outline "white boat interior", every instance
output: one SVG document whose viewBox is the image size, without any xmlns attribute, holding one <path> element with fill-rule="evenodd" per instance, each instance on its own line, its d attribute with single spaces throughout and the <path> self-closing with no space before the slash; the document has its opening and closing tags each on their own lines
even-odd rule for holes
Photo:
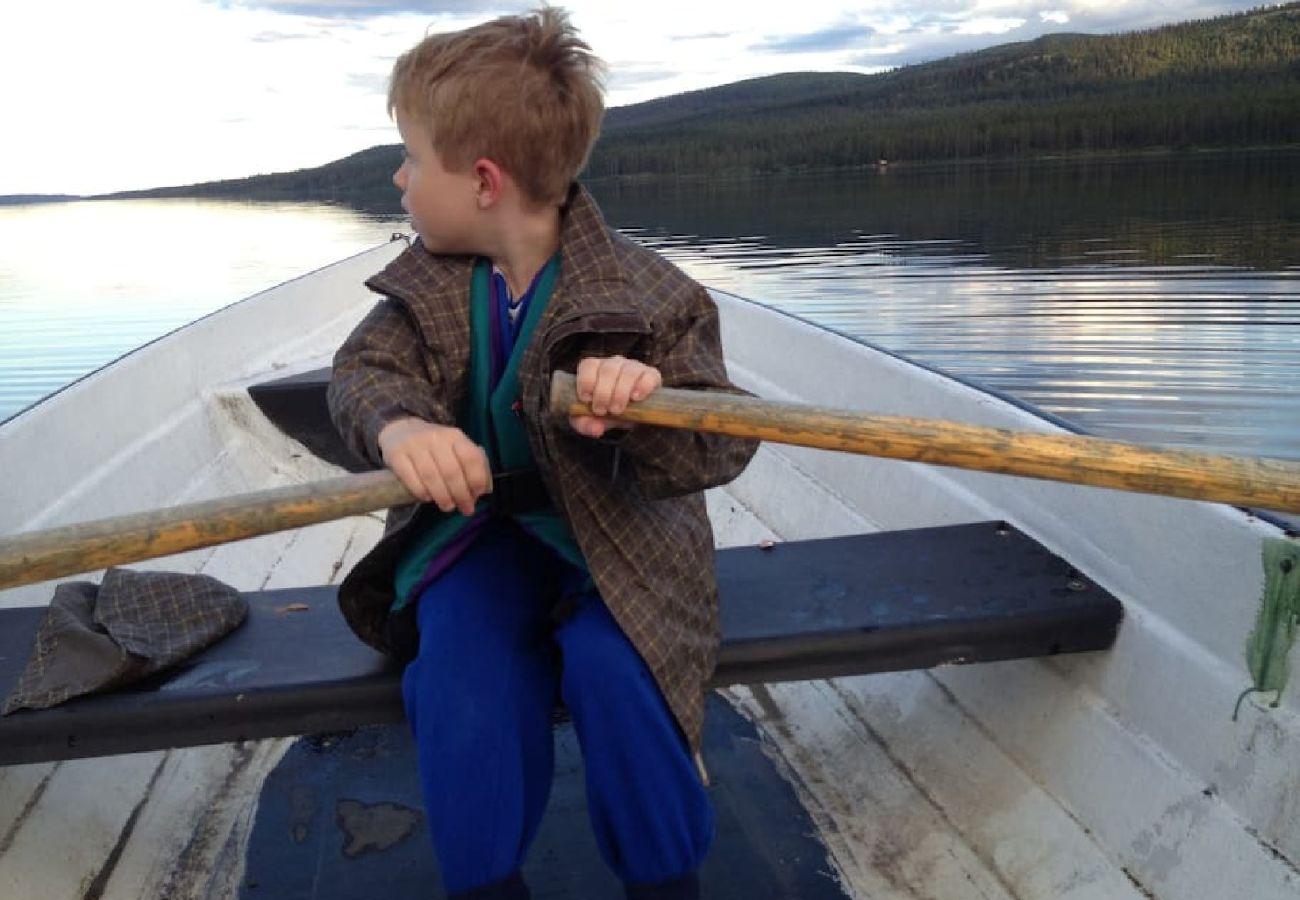
<svg viewBox="0 0 1300 900">
<path fill-rule="evenodd" d="M 719 546 L 1000 519 L 1013 523 L 1121 599 L 1126 613 L 1115 648 L 1097 653 L 725 690 L 725 699 L 758 726 L 767 754 L 793 786 L 818 829 L 844 893 L 855 898 L 968 898 L 1090 900 L 1169 898 L 1300 898 L 1300 701 L 1296 690 L 1247 697 L 1234 722 L 1233 707 L 1250 683 L 1245 648 L 1262 600 L 1261 543 L 1284 535 L 1279 525 L 1232 507 L 766 444 L 739 480 L 709 496 Z M 402 248 L 396 243 L 358 255 L 222 310 L 128 355 L 0 425 L 1 535 L 326 477 L 338 473 L 266 421 L 245 391 L 249 384 L 321 366 L 374 300 L 362 283 Z M 10 900 L 236 897 L 261 783 L 293 741 L 275 740 L 0 768 L 0 897 Z M 742 299 L 717 293 L 732 378 L 765 398 L 1018 429 L 1059 431 L 1041 416 L 934 371 Z M 208 573 L 243 590 L 337 582 L 380 535 L 377 513 L 144 563 L 137 567 Z M 2 606 L 45 604 L 53 591 L 49 583 L 0 592 Z"/>
</svg>

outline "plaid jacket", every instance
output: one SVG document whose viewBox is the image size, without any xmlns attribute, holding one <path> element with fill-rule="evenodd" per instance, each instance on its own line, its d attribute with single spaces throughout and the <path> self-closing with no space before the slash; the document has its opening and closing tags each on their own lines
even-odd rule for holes
<svg viewBox="0 0 1300 900">
<path fill-rule="evenodd" d="M 757 446 L 756 442 L 642 426 L 601 441 L 582 437 L 548 411 L 550 373 L 558 368 L 573 371 L 581 357 L 620 354 L 659 367 L 666 386 L 739 392 L 726 378 L 716 309 L 705 290 L 667 261 L 607 227 L 590 195 L 574 186 L 561 225 L 562 264 L 559 279 L 520 368 L 521 410 L 538 468 L 555 505 L 571 527 L 605 603 L 650 668 L 691 746 L 699 749 L 705 685 L 713 670 L 719 637 L 713 537 L 701 490 L 730 481 L 744 468 Z M 469 289 L 472 258 L 431 255 L 418 241 L 366 284 L 384 297 L 337 351 L 328 395 L 331 414 L 346 443 L 377 466 L 382 464 L 376 436 L 386 423 L 408 415 L 441 424 L 456 425 L 467 398 L 470 344 Z M 339 602 L 350 625 L 364 641 L 390 653 L 384 626 L 393 597 L 393 570 L 417 506 L 391 509 L 384 537 L 344 580 Z"/>
</svg>

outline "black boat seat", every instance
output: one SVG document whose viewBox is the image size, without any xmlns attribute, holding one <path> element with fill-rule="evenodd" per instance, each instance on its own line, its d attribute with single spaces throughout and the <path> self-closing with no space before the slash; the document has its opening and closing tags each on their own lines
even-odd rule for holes
<svg viewBox="0 0 1300 900">
<path fill-rule="evenodd" d="M 1113 643 L 1122 613 L 1119 601 L 1035 541 L 1001 522 L 980 523 L 719 550 L 717 560 L 722 601 L 722 642 L 715 686 L 875 673 L 1105 649 Z M 250 618 L 231 635 L 177 669 L 119 691 L 79 698 L 48 710 L 23 711 L 0 719 L 0 766 L 264 738 L 338 731 L 402 720 L 399 667 L 352 636 L 338 612 L 334 587 L 322 586 L 249 593 Z M 0 696 L 7 695 L 25 665 L 43 608 L 0 608 Z"/>
</svg>

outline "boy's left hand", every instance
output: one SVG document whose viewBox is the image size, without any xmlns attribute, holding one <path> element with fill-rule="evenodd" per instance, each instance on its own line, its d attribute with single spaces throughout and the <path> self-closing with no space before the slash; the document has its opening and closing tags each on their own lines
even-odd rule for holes
<svg viewBox="0 0 1300 900">
<path fill-rule="evenodd" d="M 621 426 L 617 418 L 627 407 L 629 403 L 643 400 L 662 385 L 662 376 L 658 369 L 640 362 L 619 356 L 604 358 L 586 358 L 579 363 L 576 375 L 576 390 L 579 400 L 588 404 L 595 416 L 570 416 L 570 425 L 579 433 L 590 438 L 601 438 L 609 429 Z"/>
</svg>

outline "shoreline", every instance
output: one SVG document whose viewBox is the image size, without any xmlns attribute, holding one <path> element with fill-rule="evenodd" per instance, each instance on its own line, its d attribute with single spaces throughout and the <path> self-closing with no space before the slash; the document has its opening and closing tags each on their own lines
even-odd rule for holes
<svg viewBox="0 0 1300 900">
<path fill-rule="evenodd" d="M 1300 144 L 1265 144 L 1244 146 L 1164 147 L 1098 151 L 1086 150 L 1029 155 L 964 157 L 940 159 L 892 159 L 850 166 L 781 167 L 768 170 L 727 170 L 711 172 L 692 171 L 670 174 L 644 173 L 579 177 L 584 184 L 646 184 L 682 181 L 743 181 L 761 178 L 860 173 L 887 173 L 891 170 L 921 171 L 984 166 L 1031 165 L 1066 162 L 1101 162 L 1148 159 L 1205 157 L 1209 158 L 1251 154 L 1300 154 Z M 87 195 L 32 194 L 0 195 L 0 207 L 23 206 L 103 200 L 138 199 L 218 199 L 273 203 L 324 202 L 356 208 L 338 196 L 327 197 L 304 193 L 286 193 L 272 198 L 259 191 L 216 192 L 212 189 L 218 182 L 206 182 L 190 185 L 157 187 L 148 189 Z M 275 178 L 275 174 L 257 177 Z"/>
<path fill-rule="evenodd" d="M 922 171 L 985 166 L 1034 165 L 1047 163 L 1174 159 L 1264 154 L 1300 154 L 1300 143 L 1233 147 L 1197 147 L 1181 148 L 1157 147 L 1118 151 L 1083 151 L 1025 156 L 990 156 L 941 159 L 894 159 L 849 166 L 792 167 L 761 171 L 681 172 L 674 174 L 644 173 L 621 175 L 606 175 L 580 178 L 584 184 L 647 184 L 664 182 L 706 180 L 744 181 L 759 178 L 865 173 L 887 174 L 890 170 Z"/>
</svg>

